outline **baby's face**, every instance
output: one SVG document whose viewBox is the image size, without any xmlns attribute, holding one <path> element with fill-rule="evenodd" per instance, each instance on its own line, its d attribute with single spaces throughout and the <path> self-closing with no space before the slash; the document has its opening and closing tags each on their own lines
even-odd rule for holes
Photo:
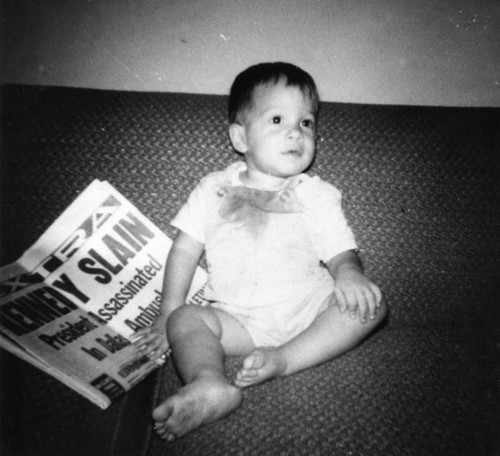
<svg viewBox="0 0 500 456">
<path fill-rule="evenodd" d="M 243 114 L 243 130 L 244 142 L 246 150 L 240 150 L 244 153 L 248 169 L 268 175 L 282 178 L 286 178 L 302 173 L 313 161 L 315 151 L 316 123 L 314 104 L 308 94 L 303 92 L 297 87 L 286 85 L 284 80 L 274 84 L 259 85 L 254 91 L 251 105 Z"/>
</svg>

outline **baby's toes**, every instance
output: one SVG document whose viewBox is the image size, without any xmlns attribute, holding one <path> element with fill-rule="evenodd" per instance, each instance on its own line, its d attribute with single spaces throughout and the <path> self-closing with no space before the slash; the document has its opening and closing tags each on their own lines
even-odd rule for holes
<svg viewBox="0 0 500 456">
<path fill-rule="evenodd" d="M 241 381 L 250 380 L 254 378 L 258 375 L 258 371 L 254 369 L 246 369 L 242 368 L 237 372 L 236 376 L 236 380 Z"/>
<path fill-rule="evenodd" d="M 250 371 L 250 370 L 254 371 L 263 368 L 266 363 L 266 354 L 263 350 L 256 349 L 246 357 L 243 362 L 243 368 Z"/>
<path fill-rule="evenodd" d="M 166 439 L 168 434 L 168 429 L 165 423 L 160 423 L 162 424 L 155 424 L 154 428 L 158 436 L 163 439 Z"/>
<path fill-rule="evenodd" d="M 240 388 L 244 388 L 252 384 L 256 380 L 254 380 L 256 373 L 250 374 L 250 375 L 244 372 L 245 371 L 241 371 L 236 374 L 235 380 L 234 378 L 234 385 Z"/>
<path fill-rule="evenodd" d="M 248 386 L 248 384 L 254 383 L 258 377 L 259 373 L 262 368 L 266 363 L 266 355 L 260 349 L 256 349 L 245 358 L 239 371 L 237 372 L 235 380 L 235 384 L 240 387 Z"/>
</svg>

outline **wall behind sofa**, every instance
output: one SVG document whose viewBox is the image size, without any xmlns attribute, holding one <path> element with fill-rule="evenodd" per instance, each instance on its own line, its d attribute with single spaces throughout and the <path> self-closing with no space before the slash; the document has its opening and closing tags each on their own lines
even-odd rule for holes
<svg viewBox="0 0 500 456">
<path fill-rule="evenodd" d="M 2 0 L 2 82 L 131 90 L 170 91 L 225 94 L 235 74 L 250 64 L 267 60 L 284 60 L 294 62 L 311 72 L 317 80 L 323 100 L 372 103 L 487 106 L 500 106 L 500 0 L 150 0 Z"/>
</svg>

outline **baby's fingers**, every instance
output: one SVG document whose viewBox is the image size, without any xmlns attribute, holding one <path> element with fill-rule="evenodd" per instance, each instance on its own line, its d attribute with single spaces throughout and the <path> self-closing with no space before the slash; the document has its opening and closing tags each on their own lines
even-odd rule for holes
<svg viewBox="0 0 500 456">
<path fill-rule="evenodd" d="M 159 358 L 166 359 L 166 357 L 170 354 L 168 342 L 167 344 L 166 340 L 155 346 L 151 347 L 147 354 L 147 355 L 151 360 L 155 361 L 159 359 Z"/>
<path fill-rule="evenodd" d="M 347 304 L 344 297 L 342 292 L 339 289 L 335 288 L 334 290 L 334 294 L 336 302 L 336 304 L 342 314 L 345 312 L 347 308 Z"/>
<path fill-rule="evenodd" d="M 360 293 L 357 297 L 357 303 L 358 315 L 361 322 L 364 323 L 366 322 L 370 311 L 367 299 L 361 294 Z"/>
<path fill-rule="evenodd" d="M 383 297 L 382 293 L 380 289 L 377 285 L 373 284 L 371 284 L 371 287 L 376 299 L 376 307 L 379 308 L 381 307 Z"/>
<path fill-rule="evenodd" d="M 370 287 L 365 294 L 369 310 L 369 314 L 371 319 L 375 319 L 377 310 L 381 305 L 382 298 L 382 294 L 379 288 L 372 283 Z"/>
<path fill-rule="evenodd" d="M 162 356 L 169 348 L 168 343 L 165 337 L 157 334 L 155 337 L 149 337 L 145 340 L 143 339 L 139 341 L 139 344 L 134 347 L 136 351 L 141 354 L 146 355 L 154 360 Z"/>
<path fill-rule="evenodd" d="M 156 332 L 151 331 L 147 333 L 142 335 L 141 337 L 133 339 L 133 345 L 137 352 L 138 351 L 144 351 L 153 343 L 160 337 Z"/>
<path fill-rule="evenodd" d="M 345 300 L 346 300 L 347 308 L 352 319 L 357 318 L 358 313 L 362 322 L 366 317 L 366 310 L 367 312 L 366 306 L 363 301 L 361 294 L 356 291 L 357 290 L 352 289 L 344 292 Z"/>
<path fill-rule="evenodd" d="M 152 329 L 151 325 L 150 327 L 143 328 L 139 330 L 138 330 L 131 335 L 130 338 L 134 343 L 138 341 L 151 333 Z"/>
</svg>

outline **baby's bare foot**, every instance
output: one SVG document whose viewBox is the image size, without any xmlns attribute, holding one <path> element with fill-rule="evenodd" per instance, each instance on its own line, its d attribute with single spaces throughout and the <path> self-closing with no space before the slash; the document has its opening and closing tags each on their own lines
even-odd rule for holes
<svg viewBox="0 0 500 456">
<path fill-rule="evenodd" d="M 155 422 L 155 430 L 161 438 L 171 441 L 197 428 L 203 424 L 211 422 L 223 417 L 235 410 L 240 405 L 242 398 L 241 389 L 219 380 L 200 378 L 180 389 L 177 394 L 169 398 L 153 410 L 153 418 Z"/>
<path fill-rule="evenodd" d="M 278 376 L 284 373 L 286 369 L 286 362 L 278 348 L 272 347 L 260 347 L 253 350 L 244 360 L 242 366 L 236 375 L 235 384 L 240 387 L 245 387 L 259 384 Z"/>
</svg>

